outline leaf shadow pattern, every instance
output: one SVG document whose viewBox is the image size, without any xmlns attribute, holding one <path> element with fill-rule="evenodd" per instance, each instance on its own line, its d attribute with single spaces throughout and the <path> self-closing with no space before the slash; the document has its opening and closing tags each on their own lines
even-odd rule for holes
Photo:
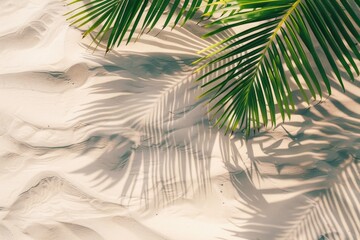
<svg viewBox="0 0 360 240">
<path fill-rule="evenodd" d="M 89 137 L 88 146 L 82 154 L 100 148 L 105 148 L 97 161 L 77 171 L 86 174 L 98 172 L 94 184 L 100 185 L 107 181 L 105 189 L 113 186 L 121 182 L 122 186 L 119 195 L 126 205 L 141 205 L 147 208 L 154 207 L 172 202 L 180 198 L 185 198 L 200 192 L 205 192 L 210 182 L 209 172 L 211 155 L 217 132 L 211 129 L 202 100 L 194 103 L 200 89 L 194 83 L 194 76 L 191 69 L 183 76 L 179 74 L 186 63 L 182 60 L 178 65 L 174 64 L 175 60 L 171 57 L 152 54 L 152 56 L 131 55 L 126 61 L 124 56 L 120 57 L 116 56 L 113 60 L 119 58 L 122 62 L 133 61 L 137 64 L 143 61 L 151 63 L 152 68 L 160 63 L 159 71 L 153 69 L 148 79 L 135 75 L 143 70 L 147 72 L 147 63 L 138 65 L 140 69 L 133 65 L 136 72 L 132 75 L 124 78 L 130 72 L 126 70 L 116 70 L 111 73 L 118 75 L 114 79 L 101 83 L 93 84 L 92 96 L 101 95 L 110 97 L 93 102 L 83 108 L 76 120 L 83 123 L 82 129 Z M 115 63 L 116 68 L 121 69 L 121 64 Z M 112 69 L 108 65 L 103 68 Z"/>
<path fill-rule="evenodd" d="M 231 180 L 240 197 L 239 204 L 246 205 L 238 210 L 232 221 L 241 230 L 237 231 L 230 230 L 234 236 L 244 239 L 358 239 L 360 235 L 359 215 L 360 203 L 359 159 L 360 155 L 360 114 L 358 106 L 360 102 L 358 87 L 359 82 L 348 83 L 346 95 L 340 101 L 335 97 L 330 97 L 325 101 L 306 109 L 299 109 L 293 117 L 292 121 L 280 124 L 274 131 L 261 132 L 247 142 L 235 137 L 232 144 L 245 145 L 246 150 L 228 153 L 232 158 L 233 163 L 228 165 L 233 169 Z M 234 163 L 245 162 L 245 167 L 240 167 Z M 340 85 L 334 84 L 334 89 L 341 91 Z M 246 207 L 251 210 L 245 212 Z"/>
<path fill-rule="evenodd" d="M 210 170 L 211 155 L 219 132 L 211 127 L 205 104 L 208 98 L 196 99 L 202 92 L 201 86 L 208 78 L 196 84 L 195 80 L 204 72 L 194 73 L 194 68 L 191 64 L 196 58 L 194 52 L 216 41 L 228 32 L 203 40 L 198 37 L 205 31 L 194 22 L 173 31 L 162 30 L 160 35 L 139 39 L 138 46 L 148 49 L 144 51 L 132 51 L 138 49 L 131 47 L 129 52 L 125 46 L 122 51 L 112 51 L 104 57 L 96 54 L 90 59 L 102 67 L 95 67 L 90 70 L 96 74 L 83 88 L 90 90 L 84 103 L 80 105 L 73 121 L 86 140 L 87 146 L 80 155 L 86 155 L 89 151 L 99 152 L 97 160 L 74 172 L 88 175 L 96 173 L 93 182 L 93 187 L 101 187 L 103 191 L 116 187 L 119 192 L 118 198 L 123 205 L 152 209 L 164 206 L 175 201 L 206 193 L 211 184 Z M 165 53 L 159 52 L 153 47 L 160 47 Z M 92 51 L 91 45 L 83 45 Z"/>
<path fill-rule="evenodd" d="M 106 56 L 103 61 L 97 60 L 102 67 L 94 69 L 97 73 L 97 83 L 92 83 L 90 95 L 96 100 L 82 105 L 75 120 L 85 124 L 81 128 L 89 138 L 89 147 L 81 154 L 98 149 L 102 150 L 96 161 L 75 172 L 86 174 L 96 173 L 93 183 L 104 190 L 120 185 L 118 199 L 126 206 L 142 206 L 146 209 L 158 208 L 182 199 L 190 198 L 197 194 L 206 192 L 211 183 L 211 154 L 219 134 L 210 128 L 210 123 L 202 101 L 193 101 L 201 92 L 193 82 L 196 78 L 189 63 L 194 59 L 194 55 L 180 55 L 172 56 L 155 52 L 149 53 L 128 52 L 119 54 L 114 52 Z M 240 134 L 235 134 L 233 139 L 220 138 L 222 153 L 221 157 L 230 173 L 230 178 L 239 196 L 239 205 L 232 222 L 245 230 L 238 232 L 231 230 L 234 236 L 246 239 L 276 239 L 295 232 L 299 239 L 310 236 L 315 239 L 347 232 L 336 229 L 341 225 L 332 225 L 335 230 L 324 228 L 323 222 L 319 221 L 314 229 L 302 229 L 292 231 L 296 219 L 301 222 L 302 212 L 312 203 L 332 186 L 328 182 L 331 170 L 341 168 L 351 154 L 357 157 L 359 128 L 358 119 L 346 119 L 342 116 L 331 119 L 335 122 L 323 125 L 333 116 L 323 109 L 321 104 L 315 106 L 316 111 L 301 110 L 293 117 L 299 120 L 284 124 L 280 124 L 275 133 L 261 133 L 246 143 Z M 186 45 L 190 37 L 181 38 L 174 42 L 174 36 L 170 33 L 163 32 L 158 36 L 164 36 L 163 41 L 167 40 L 175 44 L 161 44 L 165 49 L 190 53 L 196 47 L 196 43 Z M 347 115 L 352 111 L 341 106 L 340 102 L 332 99 L 333 105 Z M 145 39 L 138 42 L 155 47 L 158 42 Z M 337 132 L 329 142 L 328 135 Z M 343 136 L 339 136 L 345 129 L 347 134 Z M 290 209 L 284 213 L 283 208 Z M 356 234 L 357 228 L 352 231 Z"/>
</svg>

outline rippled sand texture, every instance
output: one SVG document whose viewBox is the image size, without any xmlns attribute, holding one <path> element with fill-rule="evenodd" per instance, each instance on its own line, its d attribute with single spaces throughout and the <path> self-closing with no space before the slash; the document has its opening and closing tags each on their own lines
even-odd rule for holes
<svg viewBox="0 0 360 240">
<path fill-rule="evenodd" d="M 68 26 L 63 15 L 67 10 L 62 0 L 0 0 L 0 240 L 65 240 L 116 240 L 120 239 L 135 240 L 170 239 L 178 240 L 245 239 L 360 239 L 360 192 L 359 174 L 360 144 L 360 83 L 346 82 L 347 92 L 343 93 L 334 79 L 334 95 L 308 107 L 299 102 L 297 111 L 291 121 L 280 124 L 273 130 L 259 133 L 247 142 L 238 134 L 230 137 L 211 127 L 204 101 L 196 100 L 201 91 L 195 83 L 191 63 L 196 57 L 193 53 L 217 39 L 200 40 L 203 29 L 193 23 L 188 27 L 146 36 L 137 43 L 121 47 L 105 56 L 102 48 L 94 52 L 88 38 L 81 40 L 81 32 Z"/>
</svg>

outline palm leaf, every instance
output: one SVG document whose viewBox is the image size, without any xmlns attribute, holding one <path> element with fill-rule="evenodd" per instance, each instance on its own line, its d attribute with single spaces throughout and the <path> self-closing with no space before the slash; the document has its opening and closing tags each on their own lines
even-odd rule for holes
<svg viewBox="0 0 360 240">
<path fill-rule="evenodd" d="M 231 5 L 237 4 L 241 11 L 214 21 L 210 26 L 219 25 L 218 29 L 209 33 L 203 37 L 208 37 L 230 28 L 239 27 L 246 29 L 199 52 L 206 55 L 196 62 L 206 61 L 201 68 L 217 64 L 216 68 L 208 72 L 202 77 L 216 76 L 203 87 L 211 86 L 204 95 L 211 94 L 213 103 L 211 109 L 217 117 L 217 123 L 221 127 L 227 125 L 226 131 L 233 131 L 239 127 L 245 128 L 248 136 L 251 127 L 259 128 L 263 125 L 276 124 L 276 113 L 280 112 L 283 121 L 295 109 L 292 93 L 296 88 L 300 89 L 304 99 L 308 102 L 309 97 L 304 88 L 308 88 L 311 96 L 316 99 L 317 94 L 322 97 L 324 87 L 331 95 L 331 75 L 328 70 L 329 66 L 335 76 L 343 87 L 341 72 L 343 68 L 353 81 L 359 73 L 357 62 L 360 58 L 358 43 L 360 38 L 358 28 L 360 24 L 359 13 L 359 1 L 340 1 L 332 0 L 326 1 L 304 0 L 231 0 L 226 2 Z M 296 82 L 295 87 L 291 86 L 285 71 L 289 72 Z M 225 64 L 220 63 L 227 59 L 235 59 Z M 226 72 L 220 75 L 216 73 L 225 68 Z"/>
<path fill-rule="evenodd" d="M 290 116 L 295 107 L 292 94 L 295 89 L 299 89 L 304 100 L 309 103 L 310 98 L 322 97 L 324 90 L 331 94 L 331 80 L 333 75 L 344 88 L 341 75 L 343 71 L 354 81 L 359 74 L 358 63 L 360 56 L 358 42 L 360 38 L 358 30 L 360 26 L 359 11 L 360 2 L 356 0 L 330 0 L 326 1 L 308 0 L 186 0 L 160 0 L 156 1 L 142 0 L 137 1 L 123 0 L 92 0 L 67 14 L 73 25 L 80 27 L 90 24 L 89 30 L 85 31 L 85 36 L 97 29 L 96 40 L 101 41 L 108 33 L 107 51 L 121 43 L 125 38 L 128 44 L 136 31 L 144 32 L 153 29 L 157 23 L 162 22 L 164 28 L 172 22 L 176 26 L 181 20 L 183 24 L 194 16 L 197 10 L 203 10 L 203 17 L 213 17 L 214 21 L 206 26 L 216 28 L 203 37 L 209 37 L 230 29 L 244 29 L 199 52 L 204 56 L 194 63 L 202 63 L 200 68 L 208 71 L 197 80 L 212 79 L 202 86 L 208 88 L 203 95 L 210 95 L 211 110 L 219 127 L 226 127 L 226 132 L 245 128 L 248 136 L 251 128 L 258 129 L 263 126 L 276 125 L 278 111 L 283 121 Z M 164 21 L 160 19 L 168 8 L 168 12 Z M 81 0 L 74 0 L 70 5 L 82 2 Z M 294 85 L 289 80 L 288 73 L 294 80 Z"/>
<path fill-rule="evenodd" d="M 65 14 L 69 16 L 67 20 L 72 21 L 71 25 L 79 27 L 89 24 L 89 28 L 83 34 L 84 37 L 97 29 L 99 30 L 94 38 L 100 42 L 106 34 L 110 34 L 107 43 L 107 51 L 118 45 L 126 38 L 127 44 L 134 37 L 134 33 L 139 29 L 141 33 L 152 30 L 158 22 L 162 22 L 164 28 L 172 22 L 175 27 L 182 19 L 182 24 L 194 17 L 195 13 L 199 8 L 203 9 L 205 16 L 211 16 L 214 11 L 221 6 L 220 0 L 187 0 L 183 1 L 177 0 L 173 1 L 169 0 L 159 0 L 155 1 L 143 0 L 92 0 L 88 3 L 84 4 L 82 0 L 74 0 L 67 5 L 72 5 L 80 3 L 83 5 Z M 166 10 L 170 10 L 164 22 L 161 18 Z"/>
</svg>

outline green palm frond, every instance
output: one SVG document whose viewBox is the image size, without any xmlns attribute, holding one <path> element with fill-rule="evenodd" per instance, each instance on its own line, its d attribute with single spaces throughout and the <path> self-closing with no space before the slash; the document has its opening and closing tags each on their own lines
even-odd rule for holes
<svg viewBox="0 0 360 240">
<path fill-rule="evenodd" d="M 305 101 L 309 102 L 309 97 L 306 93 L 304 88 L 308 88 L 312 97 L 316 98 L 317 93 L 321 98 L 323 90 L 322 82 L 330 95 L 331 93 L 330 74 L 326 67 L 331 69 L 342 86 L 341 67 L 354 81 L 354 74 L 359 75 L 359 70 L 356 62 L 360 57 L 358 43 L 360 39 L 358 30 L 360 25 L 359 14 L 359 2 L 330 0 L 326 1 L 308 0 L 231 0 L 226 2 L 231 5 L 238 4 L 241 11 L 214 21 L 211 25 L 221 25 L 218 29 L 209 33 L 205 37 L 213 35 L 230 28 L 240 27 L 244 30 L 200 52 L 206 55 L 196 62 L 207 61 L 202 68 L 209 66 L 216 66 L 199 79 L 211 76 L 211 80 L 203 86 L 211 86 L 204 95 L 211 94 L 214 103 L 211 108 L 215 113 L 222 111 L 216 122 L 221 127 L 227 125 L 226 131 L 232 131 L 239 127 L 245 128 L 248 135 L 252 126 L 259 129 L 261 125 L 276 124 L 276 113 L 280 112 L 282 119 L 291 114 L 295 107 L 292 94 L 295 88 L 299 89 Z M 287 70 L 295 80 L 296 86 L 292 87 L 287 76 Z M 324 54 L 325 58 L 319 55 Z"/>
<path fill-rule="evenodd" d="M 233 28 L 237 33 L 199 52 L 204 55 L 196 62 L 203 65 L 199 68 L 207 70 L 198 80 L 210 79 L 202 86 L 207 88 L 205 95 L 210 96 L 211 109 L 219 127 L 226 127 L 226 132 L 244 128 L 249 135 L 251 128 L 258 129 L 262 126 L 276 125 L 276 113 L 280 113 L 282 120 L 290 116 L 295 107 L 293 91 L 299 89 L 304 100 L 309 103 L 310 98 L 322 97 L 325 88 L 330 95 L 332 74 L 339 81 L 343 88 L 342 71 L 354 81 L 359 74 L 358 63 L 360 56 L 358 43 L 360 39 L 359 31 L 360 23 L 359 13 L 360 1 L 356 0 L 233 0 L 172 0 L 159 0 L 155 1 L 143 0 L 136 1 L 128 0 L 92 0 L 69 13 L 72 24 L 81 27 L 90 23 L 89 29 L 84 33 L 84 36 L 97 29 L 96 39 L 101 41 L 108 32 L 107 51 L 121 43 L 125 38 L 128 44 L 138 29 L 142 33 L 152 29 L 161 21 L 164 27 L 172 24 L 184 23 L 193 17 L 198 10 L 203 10 L 203 17 L 213 17 L 213 21 L 207 27 L 218 27 L 203 37 L 208 37 Z M 292 76 L 295 83 L 290 82 L 288 75 Z M 83 2 L 80 0 L 75 0 L 69 4 Z M 165 21 L 160 19 L 166 13 Z"/>
<path fill-rule="evenodd" d="M 84 5 L 83 0 L 74 0 L 68 4 L 71 5 L 81 3 L 81 6 L 66 14 L 70 16 L 66 19 L 73 22 L 70 24 L 80 28 L 87 24 L 91 25 L 83 34 L 84 37 L 98 28 L 99 30 L 94 39 L 102 40 L 106 33 L 110 34 L 107 43 L 107 51 L 114 47 L 119 45 L 125 38 L 128 44 L 133 37 L 137 29 L 142 32 L 152 30 L 158 22 L 162 22 L 164 28 L 172 23 L 174 26 L 182 22 L 182 24 L 191 19 L 200 8 L 204 11 L 204 16 L 210 17 L 215 10 L 221 6 L 220 0 L 190 0 L 183 1 L 177 0 L 173 1 L 169 0 L 158 0 L 154 1 L 144 0 L 92 0 Z M 169 10 L 164 22 L 161 18 L 166 10 Z"/>
</svg>

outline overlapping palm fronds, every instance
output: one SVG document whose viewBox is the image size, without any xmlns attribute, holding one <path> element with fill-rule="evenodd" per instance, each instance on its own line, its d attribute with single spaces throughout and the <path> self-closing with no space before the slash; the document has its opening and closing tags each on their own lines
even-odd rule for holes
<svg viewBox="0 0 360 240">
<path fill-rule="evenodd" d="M 331 94 L 330 77 L 325 67 L 330 66 L 337 79 L 342 83 L 339 67 L 343 67 L 349 76 L 354 80 L 354 71 L 358 76 L 359 72 L 355 59 L 359 59 L 360 55 L 357 43 L 360 39 L 358 29 L 360 21 L 356 14 L 347 1 L 340 1 L 332 0 L 326 1 L 304 0 L 257 0 L 253 1 L 239 0 L 237 1 L 229 1 L 230 4 L 238 3 L 241 11 L 215 21 L 209 25 L 224 25 L 217 30 L 212 32 L 205 36 L 210 36 L 226 29 L 242 26 L 244 30 L 235 35 L 204 50 L 208 54 L 199 61 L 216 56 L 206 64 L 214 64 L 229 58 L 235 58 L 225 65 L 220 65 L 203 76 L 206 76 L 225 68 L 229 69 L 225 73 L 214 78 L 206 84 L 212 86 L 205 94 L 214 93 L 213 98 L 216 103 L 212 106 L 213 110 L 225 109 L 219 118 L 218 123 L 222 126 L 227 122 L 227 130 L 233 130 L 239 126 L 245 126 L 248 134 L 251 126 L 257 128 L 261 127 L 261 122 L 266 126 L 270 121 L 274 126 L 276 122 L 275 112 L 280 111 L 283 121 L 286 115 L 290 116 L 291 112 L 294 108 L 292 93 L 294 89 L 290 86 L 285 70 L 290 72 L 302 94 L 303 98 L 308 101 L 309 97 L 304 90 L 304 86 L 309 89 L 312 97 L 316 98 L 317 93 L 322 96 L 321 82 L 325 83 L 327 91 Z M 324 53 L 327 60 L 320 58 L 319 51 Z"/>
<path fill-rule="evenodd" d="M 204 95 L 211 95 L 211 109 L 217 118 L 216 124 L 226 128 L 226 132 L 233 131 L 239 128 L 245 128 L 248 135 L 251 128 L 259 128 L 263 125 L 276 125 L 276 113 L 279 112 L 283 121 L 294 110 L 293 91 L 299 89 L 305 101 L 309 102 L 310 97 L 322 96 L 324 90 L 331 94 L 331 79 L 333 74 L 344 87 L 341 75 L 342 70 L 353 80 L 359 75 L 358 62 L 360 56 L 358 43 L 360 39 L 359 31 L 360 23 L 359 13 L 360 0 L 331 0 L 325 1 L 309 0 L 184 0 L 132 1 L 128 0 L 92 0 L 69 13 L 69 20 L 73 20 L 72 24 L 81 27 L 90 23 L 89 29 L 84 32 L 84 36 L 97 29 L 96 39 L 101 40 L 108 33 L 107 51 L 124 41 L 129 42 L 137 29 L 140 33 L 153 29 L 163 15 L 167 15 L 162 25 L 183 23 L 192 18 L 198 10 L 202 10 L 204 18 L 220 14 L 207 26 L 218 27 L 203 37 L 208 37 L 229 29 L 241 29 L 235 34 L 201 51 L 202 56 L 196 63 L 201 63 L 200 68 L 210 69 L 199 80 L 206 78 L 212 79 L 203 85 L 208 88 Z M 287 71 L 293 77 L 295 84 L 290 84 Z M 83 2 L 80 0 L 75 0 L 69 4 Z"/>
</svg>

